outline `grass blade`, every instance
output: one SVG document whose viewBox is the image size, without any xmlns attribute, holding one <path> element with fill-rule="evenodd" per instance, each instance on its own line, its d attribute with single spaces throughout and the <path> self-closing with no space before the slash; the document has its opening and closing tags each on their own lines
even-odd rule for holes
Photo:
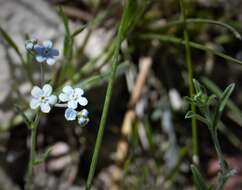
<svg viewBox="0 0 242 190">
<path fill-rule="evenodd" d="M 209 52 L 224 59 L 228 61 L 242 65 L 242 61 L 239 60 L 227 55 L 220 52 L 211 48 L 205 46 L 198 43 L 192 42 L 190 41 L 189 43 L 191 47 L 196 49 Z M 179 38 L 174 37 L 167 35 L 163 35 L 151 33 L 149 34 L 144 34 L 140 35 L 140 38 L 143 39 L 157 39 L 161 41 L 162 42 L 167 42 L 176 44 L 185 45 L 185 41 Z"/>
<path fill-rule="evenodd" d="M 102 114 L 98 132 L 93 155 L 91 164 L 88 176 L 86 188 L 87 190 L 91 189 L 92 181 L 96 168 L 97 161 L 102 141 L 103 137 L 104 129 L 105 127 L 108 114 L 113 88 L 114 83 L 117 69 L 120 58 L 119 52 L 122 41 L 126 36 L 129 31 L 133 28 L 136 23 L 137 19 L 137 13 L 138 11 L 141 16 L 140 11 L 138 6 L 138 0 L 129 0 L 124 8 L 124 10 L 119 27 L 118 34 L 115 40 L 115 48 L 112 60 L 112 70 L 110 76 L 107 90 Z"/>
<path fill-rule="evenodd" d="M 83 31 L 87 26 L 88 25 L 83 25 L 81 26 L 72 33 L 71 36 L 73 39 L 75 37 Z"/>
<path fill-rule="evenodd" d="M 200 24 L 198 23 L 210 24 L 215 25 L 226 28 L 228 30 L 238 39 L 241 40 L 242 38 L 240 33 L 233 27 L 232 26 L 220 21 L 210 20 L 211 19 L 195 18 L 188 18 L 187 20 L 186 18 L 186 23 L 189 24 Z M 182 25 L 183 23 L 183 21 L 179 20 L 175 21 L 172 21 L 163 26 L 159 28 L 159 31 L 163 29 L 167 29 L 172 27 Z"/>
<path fill-rule="evenodd" d="M 65 33 L 64 41 L 63 45 L 63 49 L 64 61 L 63 65 L 61 69 L 59 77 L 58 82 L 60 85 L 62 83 L 64 78 L 65 78 L 66 74 L 71 78 L 72 75 L 74 71 L 74 67 L 72 63 L 73 53 L 73 39 L 71 35 L 71 33 L 69 27 L 69 21 L 67 16 L 65 15 L 63 10 L 61 6 L 59 8 L 59 14 L 61 17 L 63 22 Z"/>
<path fill-rule="evenodd" d="M 7 43 L 7 44 L 13 48 L 23 63 L 24 63 L 24 60 L 21 53 L 20 52 L 18 47 L 14 41 L 2 27 L 0 27 L 0 33 L 1 35 Z"/>
<path fill-rule="evenodd" d="M 29 128 L 31 128 L 31 122 L 27 116 L 21 109 L 18 105 L 15 105 L 15 107 L 17 111 L 21 116 L 24 122 L 27 126 Z"/>
<path fill-rule="evenodd" d="M 207 186 L 205 181 L 203 177 L 199 171 L 196 167 L 195 165 L 191 165 L 192 175 L 193 173 L 193 179 L 197 190 L 209 190 L 209 188 Z"/>
</svg>

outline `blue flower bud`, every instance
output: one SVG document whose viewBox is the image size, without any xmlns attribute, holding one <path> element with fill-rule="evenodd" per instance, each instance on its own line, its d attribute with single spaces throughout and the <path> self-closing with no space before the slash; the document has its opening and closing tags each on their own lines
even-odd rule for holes
<svg viewBox="0 0 242 190">
<path fill-rule="evenodd" d="M 78 120 L 79 125 L 82 127 L 86 125 L 89 121 L 89 118 L 85 117 L 79 117 Z"/>
<path fill-rule="evenodd" d="M 84 117 L 88 117 L 89 113 L 86 109 L 84 109 L 79 113 Z"/>
</svg>

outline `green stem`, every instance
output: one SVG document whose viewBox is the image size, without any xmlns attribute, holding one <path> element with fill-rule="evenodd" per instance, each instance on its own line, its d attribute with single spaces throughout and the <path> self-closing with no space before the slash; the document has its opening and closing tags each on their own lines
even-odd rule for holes
<svg viewBox="0 0 242 190">
<path fill-rule="evenodd" d="M 212 128 L 210 131 L 215 148 L 217 155 L 219 159 L 220 171 L 220 173 L 218 181 L 218 185 L 216 189 L 217 190 L 222 190 L 224 189 L 224 185 L 227 179 L 226 176 L 228 170 L 226 162 L 224 159 L 221 148 L 218 138 L 217 131 Z"/>
<path fill-rule="evenodd" d="M 186 24 L 186 12 L 185 7 L 184 0 L 180 0 L 180 4 L 182 15 L 183 24 L 184 30 L 185 50 L 186 56 L 186 62 L 188 70 L 188 75 L 189 91 L 190 97 L 192 97 L 194 96 L 193 77 L 193 70 L 191 56 L 191 51 L 189 41 L 189 36 Z M 198 161 L 198 146 L 197 133 L 197 129 L 196 118 L 194 117 L 193 116 L 191 120 L 192 128 L 192 148 L 193 160 L 197 165 Z M 196 109 L 194 103 L 191 104 L 191 109 L 193 113 L 196 113 Z"/>
<path fill-rule="evenodd" d="M 34 121 L 31 125 L 31 135 L 30 152 L 30 156 L 28 168 L 27 175 L 27 177 L 26 190 L 31 190 L 33 189 L 32 185 L 33 179 L 33 170 L 35 162 L 36 154 L 36 144 L 37 132 L 37 128 L 39 121 L 39 113 L 37 113 Z"/>
<path fill-rule="evenodd" d="M 40 82 L 41 88 L 44 84 L 44 79 L 45 81 L 44 76 L 44 63 L 40 63 Z"/>
<path fill-rule="evenodd" d="M 216 25 L 222 27 L 223 27 L 230 31 L 237 39 L 241 40 L 241 36 L 239 32 L 233 27 L 227 24 L 220 21 L 210 20 L 211 19 L 195 18 L 187 18 L 186 20 L 186 24 L 199 24 L 197 23 L 206 24 Z M 158 27 L 158 31 L 164 30 L 165 29 L 169 29 L 171 27 L 178 26 L 183 24 L 183 21 L 181 20 L 175 20 L 177 21 L 172 21 L 163 26 L 159 28 Z"/>
<path fill-rule="evenodd" d="M 213 136 L 213 140 L 217 154 L 219 158 L 222 171 L 226 171 L 227 169 L 225 161 L 223 157 L 223 156 L 220 144 L 218 138 L 217 132 L 215 130 L 212 135 Z"/>
<path fill-rule="evenodd" d="M 111 75 L 109 81 L 105 99 L 103 110 L 100 123 L 96 141 L 93 155 L 89 172 L 87 182 L 86 189 L 88 190 L 91 188 L 92 182 L 96 167 L 98 157 L 102 141 L 104 131 L 108 113 L 110 102 L 112 94 L 113 86 L 116 74 L 119 58 L 119 50 L 121 42 L 121 39 L 118 38 L 117 41 L 116 48 L 113 56 L 112 67 Z"/>
<path fill-rule="evenodd" d="M 212 137 L 213 143 L 215 147 L 215 148 L 219 161 L 220 168 L 220 172 L 218 178 L 218 185 L 216 189 L 217 190 L 222 190 L 224 189 L 224 185 L 227 179 L 226 175 L 227 175 L 228 170 L 229 170 L 226 162 L 223 155 L 221 147 L 219 141 L 218 137 L 218 133 L 217 129 L 218 129 L 217 125 L 219 124 L 219 121 L 221 117 L 221 113 L 219 111 L 219 105 L 216 110 L 215 114 L 212 120 L 212 125 L 208 126 L 210 132 Z"/>
</svg>

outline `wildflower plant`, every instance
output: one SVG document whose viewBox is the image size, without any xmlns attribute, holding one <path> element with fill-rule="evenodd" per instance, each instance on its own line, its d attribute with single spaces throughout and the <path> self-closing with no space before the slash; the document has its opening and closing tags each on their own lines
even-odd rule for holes
<svg viewBox="0 0 242 190">
<path fill-rule="evenodd" d="M 235 175 L 236 171 L 230 168 L 229 167 L 223 155 L 221 147 L 219 142 L 218 135 L 218 127 L 221 122 L 221 118 L 222 114 L 231 94 L 234 89 L 234 84 L 229 85 L 224 91 L 220 98 L 213 94 L 212 95 L 208 95 L 205 89 L 197 80 L 193 79 L 194 89 L 195 87 L 195 92 L 194 96 L 190 97 L 185 97 L 189 102 L 194 104 L 200 113 L 196 113 L 192 111 L 190 111 L 186 114 L 185 118 L 195 118 L 199 121 L 205 124 L 208 128 L 215 148 L 219 161 L 220 168 L 216 190 L 222 190 L 225 184 L 229 177 Z M 194 164 L 191 167 L 195 184 L 197 188 L 203 190 L 208 190 L 212 187 L 208 187 L 199 171 Z"/>
<path fill-rule="evenodd" d="M 36 147 L 37 129 L 41 114 L 39 112 L 49 113 L 53 107 L 57 107 L 66 108 L 64 115 L 67 121 L 72 121 L 77 120 L 77 123 L 81 126 L 85 126 L 89 121 L 88 117 L 89 113 L 86 109 L 82 109 L 81 111 L 77 111 L 78 105 L 82 106 L 86 106 L 88 102 L 87 98 L 84 97 L 84 90 L 80 88 L 73 88 L 68 85 L 63 87 L 62 91 L 59 95 L 55 95 L 56 93 L 51 85 L 51 82 L 45 85 L 45 74 L 43 64 L 53 65 L 56 61 L 56 57 L 60 54 L 59 53 L 58 49 L 53 48 L 53 43 L 49 40 L 45 41 L 41 44 L 39 44 L 38 40 L 26 40 L 25 47 L 28 53 L 33 56 L 37 63 L 40 64 L 40 86 L 34 85 L 31 91 L 32 98 L 29 103 L 30 108 L 35 111 L 35 119 L 32 121 L 28 121 L 31 131 L 30 157 L 28 170 L 27 177 L 26 189 L 28 190 L 33 189 L 32 185 L 33 171 L 35 165 L 41 163 L 48 157 L 49 149 L 40 157 L 36 155 Z M 27 117 L 23 114 L 25 119 Z"/>
</svg>

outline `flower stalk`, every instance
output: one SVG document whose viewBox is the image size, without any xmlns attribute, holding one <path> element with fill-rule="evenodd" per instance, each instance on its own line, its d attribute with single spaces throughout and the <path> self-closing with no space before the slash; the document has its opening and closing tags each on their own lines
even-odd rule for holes
<svg viewBox="0 0 242 190">
<path fill-rule="evenodd" d="M 187 65 L 188 71 L 188 76 L 189 94 L 191 98 L 194 94 L 193 79 L 193 68 L 191 56 L 191 50 L 189 42 L 189 35 L 186 22 L 186 9 L 185 5 L 184 0 L 180 0 L 180 6 L 182 14 L 183 28 L 184 32 L 185 50 L 185 60 Z M 198 150 L 198 145 L 197 128 L 197 124 L 196 119 L 194 116 L 192 119 L 191 117 L 192 135 L 192 158 L 194 163 L 197 164 L 199 163 Z M 194 104 L 192 102 L 191 105 L 191 109 L 195 114 L 196 112 L 196 108 Z"/>
<path fill-rule="evenodd" d="M 44 67 L 43 63 L 40 63 L 40 85 L 43 86 L 44 84 L 45 79 L 44 78 Z"/>
<path fill-rule="evenodd" d="M 103 110 L 102 114 L 99 128 L 95 145 L 93 155 L 89 172 L 86 186 L 86 190 L 90 190 L 92 183 L 93 178 L 96 168 L 97 161 L 101 145 L 106 122 L 109 108 L 111 98 L 113 89 L 113 85 L 115 80 L 116 72 L 119 60 L 119 50 L 121 43 L 121 39 L 118 38 L 115 51 L 113 56 L 112 69 L 109 81 L 105 99 Z"/>
<path fill-rule="evenodd" d="M 37 133 L 37 129 L 39 122 L 40 117 L 40 113 L 38 112 L 36 115 L 35 119 L 31 125 L 30 124 L 31 130 L 31 134 L 30 151 L 30 155 L 28 169 L 27 173 L 27 177 L 26 190 L 33 190 L 33 173 L 36 157 L 36 149 Z"/>
</svg>

